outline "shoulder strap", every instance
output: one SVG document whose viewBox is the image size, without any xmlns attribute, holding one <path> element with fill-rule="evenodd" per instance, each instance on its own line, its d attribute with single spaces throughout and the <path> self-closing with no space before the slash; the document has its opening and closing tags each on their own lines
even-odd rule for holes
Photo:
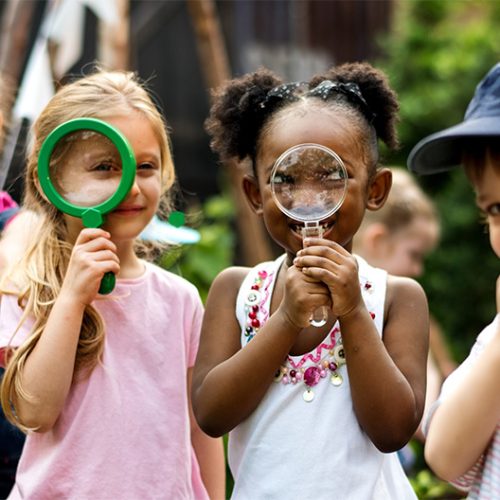
<svg viewBox="0 0 500 500">
<path fill-rule="evenodd" d="M 363 298 L 367 308 L 371 313 L 377 329 L 382 336 L 383 332 L 384 314 L 388 272 L 382 269 L 373 267 L 360 257 L 355 255 L 359 267 L 358 274 Z"/>
<path fill-rule="evenodd" d="M 250 269 L 247 275 L 244 279 L 239 290 L 236 301 L 236 317 L 242 330 L 246 327 L 246 318 L 247 320 L 246 307 L 248 302 L 248 298 L 253 286 L 258 278 L 260 273 L 264 272 L 269 276 L 277 270 L 286 256 L 282 255 L 273 261 L 268 261 L 261 263 Z"/>
</svg>

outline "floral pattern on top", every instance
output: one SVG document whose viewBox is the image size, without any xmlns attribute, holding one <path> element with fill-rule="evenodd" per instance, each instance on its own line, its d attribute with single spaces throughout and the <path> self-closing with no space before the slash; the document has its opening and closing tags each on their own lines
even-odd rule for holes
<svg viewBox="0 0 500 500">
<path fill-rule="evenodd" d="M 346 363 L 345 356 L 339 324 L 336 322 L 327 336 L 314 350 L 299 357 L 287 356 L 285 363 L 280 366 L 275 375 L 274 382 L 288 385 L 305 384 L 305 390 L 303 397 L 304 401 L 309 402 L 313 401 L 315 396 L 313 387 L 322 381 L 328 379 L 333 386 L 338 387 L 343 383 L 343 377 L 339 370 Z M 246 321 L 244 335 L 247 343 L 252 340 L 270 316 L 270 298 L 274 278 L 276 273 L 260 269 L 257 273 L 245 299 L 245 315 Z M 366 280 L 360 284 L 362 291 L 369 294 L 373 293 L 373 284 Z M 375 314 L 370 312 L 371 318 L 375 319 Z"/>
</svg>

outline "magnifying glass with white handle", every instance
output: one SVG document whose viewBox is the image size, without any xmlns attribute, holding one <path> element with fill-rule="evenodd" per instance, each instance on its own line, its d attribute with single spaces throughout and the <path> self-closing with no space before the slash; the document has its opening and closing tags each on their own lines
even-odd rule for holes
<svg viewBox="0 0 500 500">
<path fill-rule="evenodd" d="M 302 238 L 309 237 L 323 237 L 324 228 L 321 223 L 333 215 L 341 206 L 345 198 L 347 189 L 347 173 L 344 163 L 338 154 L 323 145 L 311 143 L 304 143 L 292 147 L 285 151 L 276 161 L 272 169 L 270 182 L 273 196 L 277 205 L 282 212 L 293 220 L 304 224 L 301 228 Z M 328 309 L 324 306 L 313 312 L 310 321 L 311 326 L 320 327 L 327 323 L 328 315 Z"/>
</svg>

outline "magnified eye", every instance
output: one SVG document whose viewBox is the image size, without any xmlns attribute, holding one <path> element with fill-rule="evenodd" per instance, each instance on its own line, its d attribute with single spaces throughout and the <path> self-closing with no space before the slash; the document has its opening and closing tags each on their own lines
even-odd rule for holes
<svg viewBox="0 0 500 500">
<path fill-rule="evenodd" d="M 99 171 L 109 171 L 113 168 L 111 164 L 102 162 L 104 163 L 100 163 L 94 167 L 94 170 Z"/>
<path fill-rule="evenodd" d="M 276 173 L 273 178 L 273 181 L 275 185 L 282 184 L 280 185 L 287 184 L 293 184 L 295 183 L 295 179 L 293 176 L 284 174 L 282 173 Z"/>
<path fill-rule="evenodd" d="M 345 177 L 343 171 L 339 169 L 331 169 L 333 170 L 326 171 L 322 174 L 322 178 L 325 180 L 334 181 L 339 180 L 343 180 Z"/>
<path fill-rule="evenodd" d="M 111 160 L 102 160 L 104 161 L 100 161 L 94 165 L 91 169 L 91 171 L 95 172 L 110 173 L 116 173 L 121 171 L 121 169 L 120 165 L 116 163 Z"/>
</svg>

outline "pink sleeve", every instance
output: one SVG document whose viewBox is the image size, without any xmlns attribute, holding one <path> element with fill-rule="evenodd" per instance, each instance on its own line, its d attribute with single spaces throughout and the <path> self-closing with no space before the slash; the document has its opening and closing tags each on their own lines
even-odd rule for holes
<svg viewBox="0 0 500 500">
<path fill-rule="evenodd" d="M 17 347 L 23 343 L 28 338 L 33 322 L 30 320 L 25 321 L 21 327 L 16 331 L 21 317 L 23 313 L 17 302 L 17 296 L 13 295 L 2 295 L 0 302 L 0 365 L 3 365 L 4 349 L 8 346 Z"/>
<path fill-rule="evenodd" d="M 6 191 L 0 191 L 0 212 L 9 209 L 18 207 L 18 205 Z"/>
<path fill-rule="evenodd" d="M 481 474 L 484 468 L 485 460 L 485 454 L 482 454 L 475 464 L 466 472 L 458 478 L 450 482 L 453 486 L 461 490 L 466 491 L 470 491 L 473 485 Z"/>
</svg>

